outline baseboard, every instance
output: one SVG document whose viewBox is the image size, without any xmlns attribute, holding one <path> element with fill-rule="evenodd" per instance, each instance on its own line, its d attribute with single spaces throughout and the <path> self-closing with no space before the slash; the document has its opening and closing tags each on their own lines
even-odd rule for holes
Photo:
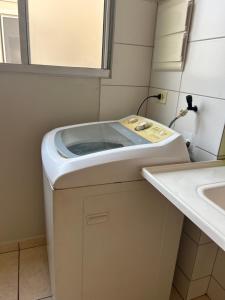
<svg viewBox="0 0 225 300">
<path fill-rule="evenodd" d="M 29 238 L 16 241 L 11 241 L 3 243 L 0 243 L 0 254 L 4 253 L 17 251 L 35 247 L 46 245 L 46 238 L 44 235 L 41 235 L 37 236 Z"/>
</svg>

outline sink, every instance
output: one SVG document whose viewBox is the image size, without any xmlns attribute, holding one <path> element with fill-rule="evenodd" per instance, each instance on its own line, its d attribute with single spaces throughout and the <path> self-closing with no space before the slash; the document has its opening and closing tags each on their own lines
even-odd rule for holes
<svg viewBox="0 0 225 300">
<path fill-rule="evenodd" d="M 143 177 L 163 195 L 208 236 L 225 251 L 225 161 L 211 161 L 209 162 L 199 162 L 173 165 L 155 166 L 143 168 L 142 173 Z"/>
<path fill-rule="evenodd" d="M 208 201 L 212 204 L 218 208 L 220 208 L 223 212 L 225 215 L 225 182 L 219 182 L 221 183 L 217 183 L 201 186 L 198 189 L 198 193 L 200 196 L 201 197 Z"/>
</svg>

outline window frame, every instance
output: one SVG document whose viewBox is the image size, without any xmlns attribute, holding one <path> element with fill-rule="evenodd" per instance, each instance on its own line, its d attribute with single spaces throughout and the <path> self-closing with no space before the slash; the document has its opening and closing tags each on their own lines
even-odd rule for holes
<svg viewBox="0 0 225 300">
<path fill-rule="evenodd" d="M 109 78 L 111 73 L 111 63 L 112 41 L 113 30 L 114 10 L 115 0 L 104 0 L 104 15 L 103 34 L 102 65 L 101 69 L 96 68 L 68 67 L 60 66 L 42 65 L 30 64 L 30 56 L 29 33 L 28 4 L 28 0 L 18 0 L 18 14 L 19 22 L 20 40 L 21 60 L 21 64 L 0 63 L 0 72 L 11 72 L 41 74 L 61 76 L 71 76 L 105 78 Z"/>
</svg>

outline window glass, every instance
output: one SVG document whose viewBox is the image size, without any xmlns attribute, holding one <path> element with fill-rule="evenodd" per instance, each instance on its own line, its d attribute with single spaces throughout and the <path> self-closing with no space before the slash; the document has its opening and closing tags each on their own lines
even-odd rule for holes
<svg viewBox="0 0 225 300">
<path fill-rule="evenodd" d="M 0 18 L 1 22 L 0 41 L 0 61 L 4 63 L 8 63 L 19 64 L 21 63 L 20 40 L 19 30 L 18 13 L 18 5 L 17 1 L 0 1 Z"/>
<path fill-rule="evenodd" d="M 102 49 L 103 33 L 104 11 L 104 0 L 32 0 L 28 0 L 29 37 L 30 61 L 31 64 L 75 67 L 102 68 Z"/>
</svg>

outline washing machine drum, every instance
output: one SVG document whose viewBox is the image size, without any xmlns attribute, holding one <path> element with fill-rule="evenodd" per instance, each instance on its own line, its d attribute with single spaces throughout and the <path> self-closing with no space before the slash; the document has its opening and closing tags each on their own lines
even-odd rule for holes
<svg viewBox="0 0 225 300">
<path fill-rule="evenodd" d="M 57 150 L 63 157 L 69 158 L 73 157 L 86 155 L 102 151 L 105 151 L 118 148 L 126 147 L 134 145 L 149 144 L 150 142 L 129 130 L 123 126 L 118 122 L 110 122 L 108 123 L 89 125 L 64 129 L 58 132 L 55 137 L 55 142 Z"/>
</svg>

